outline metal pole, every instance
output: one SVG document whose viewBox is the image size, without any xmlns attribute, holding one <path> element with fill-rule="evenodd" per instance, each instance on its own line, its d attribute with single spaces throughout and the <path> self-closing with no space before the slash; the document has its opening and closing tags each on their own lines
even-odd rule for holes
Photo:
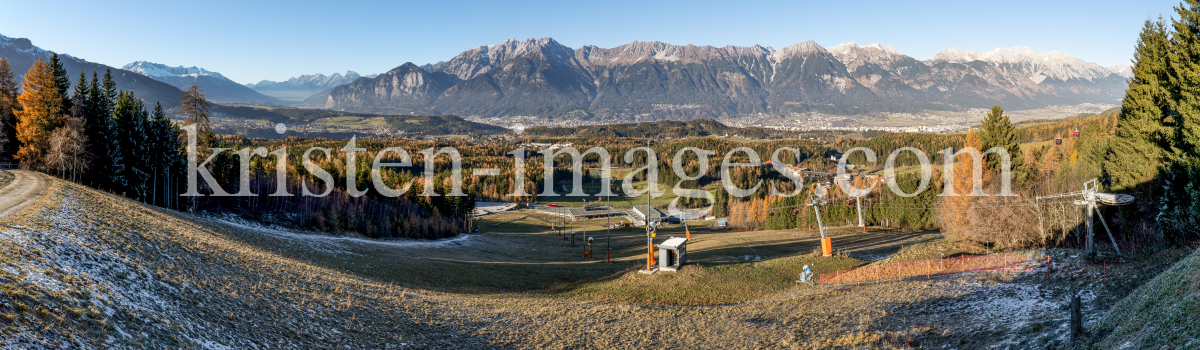
<svg viewBox="0 0 1200 350">
<path fill-rule="evenodd" d="M 1092 215 L 1091 204 L 1089 204 L 1085 207 L 1086 213 L 1085 225 L 1086 231 L 1086 245 L 1088 253 L 1090 258 L 1095 258 L 1096 254 L 1094 247 L 1093 231 L 1092 222 Z"/>
<path fill-rule="evenodd" d="M 856 203 L 858 212 L 858 216 L 859 226 L 864 228 L 863 229 L 865 233 L 866 232 L 866 228 L 863 219 L 862 211 L 861 206 L 861 196 L 857 197 L 856 198 Z"/>
<path fill-rule="evenodd" d="M 821 215 L 819 209 L 818 204 L 814 202 L 813 205 L 816 216 L 818 223 L 819 232 L 820 232 L 822 239 L 825 239 L 826 237 L 825 231 L 823 225 L 821 218 Z"/>
<path fill-rule="evenodd" d="M 645 193 L 647 198 L 647 210 L 644 214 L 644 221 L 648 246 L 648 253 L 646 263 L 646 271 L 652 271 L 653 247 L 653 239 L 650 233 L 650 208 L 651 186 L 648 175 L 649 169 L 647 169 L 647 188 Z M 654 152 L 650 147 L 650 142 L 648 137 L 646 141 L 648 152 Z M 649 155 L 648 153 L 647 161 L 647 166 L 649 166 L 648 159 L 649 161 Z"/>
<path fill-rule="evenodd" d="M 1039 230 L 1044 243 L 1046 236 L 1044 225 L 1044 222 L 1042 213 L 1040 209 L 1040 196 L 1035 199 L 1035 209 L 1037 213 L 1039 220 Z"/>
<path fill-rule="evenodd" d="M 1107 233 L 1119 257 L 1123 256 L 1122 255 L 1113 235 L 1102 216 L 1097 207 L 1093 203 L 1092 210 L 1094 210 L 1096 214 Z"/>
</svg>

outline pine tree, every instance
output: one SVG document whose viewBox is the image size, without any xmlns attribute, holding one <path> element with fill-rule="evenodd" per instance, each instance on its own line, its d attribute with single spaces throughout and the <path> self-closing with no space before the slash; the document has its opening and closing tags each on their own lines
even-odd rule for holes
<svg viewBox="0 0 1200 350">
<path fill-rule="evenodd" d="M 62 111 L 70 111 L 72 104 L 71 98 L 68 93 L 71 87 L 70 80 L 68 73 L 63 66 L 57 53 L 53 53 L 51 57 L 50 66 L 52 70 L 53 78 L 59 92 L 62 97 Z"/>
<path fill-rule="evenodd" d="M 132 92 L 120 92 L 113 110 L 114 134 L 118 148 L 122 151 L 120 179 L 123 180 L 121 190 L 129 197 L 139 199 L 144 199 L 147 175 L 147 170 L 145 158 L 147 154 L 146 146 L 146 134 L 147 114 L 142 101 L 136 98 Z"/>
<path fill-rule="evenodd" d="M 1161 18 L 1157 21 L 1146 20 L 1134 53 L 1133 77 L 1129 79 L 1129 86 L 1124 97 L 1115 132 L 1104 163 L 1104 171 L 1107 175 L 1111 188 L 1118 191 L 1129 190 L 1149 182 L 1158 176 L 1159 166 L 1168 154 L 1171 138 L 1170 131 L 1164 127 L 1164 121 L 1170 113 L 1170 92 L 1166 85 L 1170 79 L 1170 64 L 1169 59 L 1170 47 L 1165 22 Z"/>
<path fill-rule="evenodd" d="M 713 206 L 713 215 L 717 217 L 724 217 L 729 215 L 729 193 L 723 186 L 716 191 L 715 196 L 715 202 Z"/>
<path fill-rule="evenodd" d="M 16 153 L 20 146 L 16 133 L 16 121 L 15 110 L 20 109 L 20 105 L 17 100 L 19 89 L 14 75 L 6 58 L 0 56 L 0 161 L 9 161 L 13 160 Z"/>
<path fill-rule="evenodd" d="M 121 191 L 126 189 L 127 182 L 125 177 L 126 171 L 126 151 L 122 147 L 114 116 L 119 92 L 116 87 L 116 83 L 112 78 L 111 69 L 106 69 L 99 91 L 101 95 L 101 108 L 98 112 L 103 113 L 105 122 L 108 128 L 105 140 L 108 162 L 108 166 L 101 175 L 105 180 L 103 188 L 114 191 Z"/>
<path fill-rule="evenodd" d="M 110 101 L 101 89 L 101 83 L 98 78 L 96 72 L 93 72 L 91 80 L 87 87 L 87 102 L 82 122 L 82 131 L 86 140 L 85 147 L 90 153 L 90 171 L 85 174 L 82 182 L 91 186 L 108 190 L 107 181 L 111 167 L 111 163 L 109 155 L 109 136 L 111 131 L 109 105 Z"/>
<path fill-rule="evenodd" d="M 1176 128 L 1175 143 L 1185 157 L 1195 156 L 1200 148 L 1200 0 L 1188 0 L 1175 9 L 1180 18 L 1173 20 L 1174 29 L 1172 50 L 1169 57 L 1171 66 L 1170 87 L 1173 91 L 1173 111 L 1179 115 L 1173 120 Z"/>
<path fill-rule="evenodd" d="M 25 75 L 22 85 L 22 92 L 18 99 L 22 109 L 15 112 L 17 121 L 16 129 L 17 137 L 22 144 L 16 154 L 16 158 L 22 162 L 22 167 L 39 170 L 44 168 L 44 158 L 49 148 L 49 137 L 52 131 L 61 125 L 65 111 L 61 108 L 63 99 L 53 75 L 53 71 L 50 65 L 39 59 Z"/>
<path fill-rule="evenodd" d="M 1010 156 L 1010 167 L 1014 181 L 1020 183 L 1025 177 L 1023 162 L 1023 154 L 1020 149 L 1020 145 L 1016 138 L 1015 128 L 1007 114 L 1005 114 L 1001 106 L 997 105 L 992 107 L 983 121 L 979 136 L 981 147 L 980 152 L 985 152 L 993 148 L 998 147 L 1005 149 Z M 990 153 L 986 159 L 987 168 L 996 173 L 1000 173 L 1002 165 L 1002 157 Z"/>
<path fill-rule="evenodd" d="M 71 129 L 68 134 L 68 139 L 83 142 L 78 147 L 78 151 L 73 154 L 75 163 L 83 166 L 72 170 L 82 170 L 91 165 L 91 155 L 87 148 L 86 135 L 84 131 L 84 123 L 87 119 L 90 109 L 91 104 L 89 90 L 89 85 L 85 74 L 81 71 L 72 95 L 72 104 L 70 112 L 71 118 Z M 75 177 L 80 174 L 72 172 L 72 180 L 76 180 Z"/>
<path fill-rule="evenodd" d="M 1175 9 L 1179 17 L 1173 20 L 1174 31 L 1168 35 L 1170 39 L 1169 60 L 1169 80 L 1164 87 L 1170 94 L 1170 102 L 1167 106 L 1169 113 L 1163 124 L 1168 130 L 1170 150 L 1168 157 L 1169 162 L 1162 171 L 1161 195 L 1155 197 L 1159 199 L 1159 213 L 1156 219 L 1161 232 L 1172 234 L 1166 238 L 1172 239 L 1200 234 L 1200 184 L 1200 99 L 1200 65 L 1200 0 L 1187 0 Z"/>
<path fill-rule="evenodd" d="M 184 162 L 179 151 L 180 146 L 179 137 L 174 124 L 166 115 L 160 103 L 156 103 L 151 119 L 147 127 L 147 144 L 151 176 L 149 196 L 152 204 L 166 206 L 165 195 L 170 193 L 172 175 Z"/>
<path fill-rule="evenodd" d="M 88 95 L 88 82 L 85 74 L 81 71 L 78 79 L 71 96 L 71 110 L 73 116 L 79 116 L 86 113 L 86 107 Z M 82 106 L 80 105 L 79 101 L 83 101 Z"/>
</svg>

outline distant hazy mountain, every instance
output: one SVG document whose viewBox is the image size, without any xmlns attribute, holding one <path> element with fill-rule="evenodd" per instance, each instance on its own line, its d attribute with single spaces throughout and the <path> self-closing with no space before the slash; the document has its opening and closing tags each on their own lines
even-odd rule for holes
<svg viewBox="0 0 1200 350">
<path fill-rule="evenodd" d="M 196 67 L 171 67 L 166 65 L 144 61 L 139 61 L 124 65 L 124 69 L 142 74 L 184 90 L 188 89 L 193 83 L 199 84 L 208 99 L 215 102 L 225 102 L 259 104 L 279 104 L 280 102 L 275 98 L 264 95 L 231 80 L 215 72 Z"/>
<path fill-rule="evenodd" d="M 1133 77 L 1132 64 L 1122 64 L 1105 68 L 1116 74 L 1125 78 L 1129 78 Z"/>
<path fill-rule="evenodd" d="M 118 89 L 134 92 L 136 96 L 145 100 L 151 105 L 156 102 L 160 102 L 168 109 L 178 107 L 182 91 L 174 86 L 155 80 L 138 73 L 88 61 L 65 54 L 60 53 L 60 60 L 71 78 L 72 85 L 76 82 L 79 74 L 83 72 L 90 81 L 93 71 L 102 79 L 106 69 L 111 69 L 113 77 Z M 30 40 L 25 38 L 10 38 L 0 34 L 0 55 L 8 59 L 10 65 L 18 80 L 22 80 L 23 76 L 38 58 L 48 61 L 53 53 L 34 46 Z"/>
<path fill-rule="evenodd" d="M 608 49 L 588 45 L 574 50 L 548 38 L 520 41 L 514 40 L 470 49 L 447 61 L 419 66 L 408 63 L 375 78 L 364 78 L 307 99 L 309 106 L 352 111 L 392 113 L 454 114 L 468 116 L 534 116 L 610 120 L 714 118 L 762 113 L 775 114 L 813 112 L 848 114 L 879 111 L 905 111 L 983 107 L 999 104 L 1011 109 L 1036 108 L 1049 105 L 1094 102 L 1112 103 L 1122 97 L 1126 80 L 1108 69 L 1060 52 L 1038 53 L 1024 47 L 977 52 L 948 49 L 923 62 L 887 46 L 847 43 L 827 49 L 810 41 L 778 49 L 762 47 L 672 45 L 659 42 L 636 42 Z"/>
<path fill-rule="evenodd" d="M 337 73 L 327 76 L 323 74 L 303 75 L 280 82 L 265 80 L 256 83 L 246 84 L 247 87 L 266 95 L 289 101 L 300 101 L 310 97 L 318 92 L 349 83 L 361 77 L 357 72 L 347 71 L 345 75 Z"/>
</svg>

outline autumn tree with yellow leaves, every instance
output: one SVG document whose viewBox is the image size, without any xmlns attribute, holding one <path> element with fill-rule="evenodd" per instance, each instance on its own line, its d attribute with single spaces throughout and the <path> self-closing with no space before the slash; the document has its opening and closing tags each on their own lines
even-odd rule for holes
<svg viewBox="0 0 1200 350">
<path fill-rule="evenodd" d="M 50 148 L 50 136 L 53 130 L 62 125 L 66 113 L 63 109 L 63 95 L 58 86 L 52 67 L 45 62 L 39 59 L 24 76 L 21 94 L 17 97 L 22 109 L 13 111 L 17 119 L 16 128 L 17 137 L 21 145 L 14 158 L 22 162 L 22 166 L 27 169 L 40 169 L 44 167 L 44 159 Z"/>
</svg>

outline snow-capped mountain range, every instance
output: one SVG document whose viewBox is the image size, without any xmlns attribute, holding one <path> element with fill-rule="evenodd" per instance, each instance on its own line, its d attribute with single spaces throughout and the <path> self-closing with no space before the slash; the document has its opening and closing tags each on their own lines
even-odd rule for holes
<svg viewBox="0 0 1200 350">
<path fill-rule="evenodd" d="M 141 74 L 184 90 L 188 89 L 191 85 L 196 84 L 202 88 L 206 96 L 213 101 L 260 104 L 282 104 L 277 98 L 264 95 L 235 82 L 216 72 L 194 66 L 190 67 L 179 66 L 173 67 L 163 64 L 144 61 L 138 61 L 125 65 L 123 69 Z"/>
<path fill-rule="evenodd" d="M 93 73 L 102 77 L 106 71 L 111 71 L 113 79 L 118 89 L 134 92 L 137 96 L 152 104 L 156 102 L 162 102 L 167 106 L 178 105 L 178 99 L 182 91 L 174 87 L 135 72 L 125 70 L 89 61 L 59 52 L 59 59 L 71 78 L 72 85 L 76 82 L 76 78 L 82 73 L 90 79 Z M 54 53 L 34 45 L 30 39 L 24 38 L 13 38 L 0 35 L 0 56 L 4 57 L 10 64 L 10 68 L 18 81 L 22 80 L 25 72 L 39 59 L 49 61 Z"/>
<path fill-rule="evenodd" d="M 1031 79 L 1039 83 L 1046 78 L 1053 78 L 1064 81 L 1074 79 L 1090 80 L 1107 77 L 1114 73 L 1097 64 L 1079 59 L 1059 51 L 1053 51 L 1045 53 L 1034 52 L 1030 47 L 1018 46 L 1011 48 L 998 48 L 990 51 L 980 52 L 967 51 L 951 48 L 937 54 L 927 62 L 933 63 L 941 62 L 966 63 L 973 61 L 981 61 L 999 65 L 1007 65 L 1025 74 Z"/>
<path fill-rule="evenodd" d="M 171 67 L 166 65 L 144 61 L 137 61 L 126 65 L 122 69 L 136 72 L 151 77 L 170 77 L 187 76 L 192 77 L 205 76 L 209 76 L 221 79 L 230 80 L 219 73 L 194 66 L 190 67 L 179 66 L 175 67 Z"/>
<path fill-rule="evenodd" d="M 337 73 L 329 75 L 319 74 L 303 75 L 279 82 L 267 80 L 263 80 L 257 83 L 244 84 L 248 87 L 266 95 L 287 100 L 299 101 L 325 90 L 352 82 L 364 76 L 352 71 L 347 71 L 344 75 Z M 379 74 L 372 74 L 364 77 L 374 77 Z"/>
<path fill-rule="evenodd" d="M 41 49 L 40 47 L 34 46 L 30 40 L 26 38 L 11 38 L 6 36 L 0 35 L 0 48 L 11 50 L 12 52 L 35 57 L 49 56 L 51 52 Z"/>
<path fill-rule="evenodd" d="M 263 80 L 257 83 L 250 83 L 246 84 L 247 87 L 268 89 L 276 86 L 307 87 L 321 89 L 332 87 L 350 82 L 360 77 L 358 73 L 351 71 L 347 71 L 345 75 L 334 73 L 327 76 L 321 73 L 309 75 L 303 75 L 291 78 L 285 81 L 279 82 L 267 80 Z"/>
<path fill-rule="evenodd" d="M 332 89 L 327 96 L 315 96 L 307 101 L 311 106 L 354 111 L 494 116 L 527 115 L 625 119 L 652 114 L 664 114 L 666 118 L 724 117 L 760 113 L 779 114 L 812 112 L 854 114 L 863 112 L 986 107 L 1000 103 L 1011 109 L 1038 108 L 1053 104 L 1111 103 L 1123 97 L 1124 77 L 1106 68 L 1060 52 L 1036 52 L 1027 47 L 1002 48 L 981 53 L 950 48 L 923 62 L 881 44 L 861 45 L 851 42 L 826 49 L 810 40 L 778 49 L 763 47 L 674 45 L 660 42 L 635 42 L 607 49 L 589 45 L 573 50 L 548 37 L 521 41 L 513 39 L 469 49 L 447 61 L 421 66 L 408 63 L 375 79 L 364 79 Z"/>
<path fill-rule="evenodd" d="M 605 49 L 590 44 L 574 50 L 550 38 L 512 40 L 471 48 L 446 61 L 420 66 L 407 64 L 377 76 L 362 76 L 354 72 L 304 75 L 279 82 L 270 81 L 241 85 L 212 70 L 139 61 L 113 70 L 121 85 L 142 90 L 139 94 L 170 102 L 178 97 L 177 91 L 199 83 L 213 101 L 272 104 L 282 103 L 367 112 L 496 116 L 514 115 L 625 120 L 659 114 L 653 118 L 718 118 L 752 114 L 824 113 L 849 114 L 877 111 L 972 108 L 1001 104 L 1010 109 L 1037 108 L 1053 104 L 1111 103 L 1121 99 L 1131 66 L 1103 67 L 1060 52 L 1036 52 L 1026 47 L 1003 48 L 979 53 L 950 48 L 927 60 L 918 60 L 886 45 L 847 43 L 825 48 L 810 40 L 785 47 L 676 45 L 659 42 L 636 42 Z M 8 57 L 19 74 L 38 58 L 47 59 L 51 53 L 35 46 L 27 39 L 0 36 L 0 54 Z M 103 73 L 105 66 L 62 55 L 68 70 Z M 175 89 L 160 88 L 159 82 L 170 84 Z"/>
</svg>

